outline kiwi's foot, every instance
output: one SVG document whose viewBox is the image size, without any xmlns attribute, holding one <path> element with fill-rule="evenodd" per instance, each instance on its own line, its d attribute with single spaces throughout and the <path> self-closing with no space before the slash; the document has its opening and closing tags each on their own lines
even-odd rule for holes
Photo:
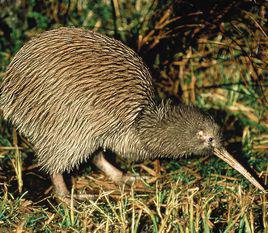
<svg viewBox="0 0 268 233">
<path fill-rule="evenodd" d="M 101 151 L 100 153 L 96 155 L 93 159 L 93 163 L 102 171 L 114 182 L 117 184 L 121 185 L 123 184 L 132 185 L 134 184 L 140 186 L 145 186 L 143 185 L 142 184 L 142 180 L 145 180 L 149 178 L 147 177 L 142 177 L 129 174 L 125 174 L 106 160 L 103 153 Z"/>
<path fill-rule="evenodd" d="M 58 173 L 55 173 L 51 175 L 51 179 L 54 187 L 55 195 L 55 196 L 57 200 L 70 206 L 72 205 L 72 204 L 76 206 L 77 205 L 79 201 L 96 200 L 98 196 L 99 195 L 89 194 L 75 194 L 71 195 L 67 188 L 67 187 L 62 174 Z"/>
</svg>

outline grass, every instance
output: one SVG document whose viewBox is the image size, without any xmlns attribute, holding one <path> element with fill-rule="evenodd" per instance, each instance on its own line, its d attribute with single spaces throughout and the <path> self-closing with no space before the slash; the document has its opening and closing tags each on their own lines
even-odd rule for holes
<svg viewBox="0 0 268 233">
<path fill-rule="evenodd" d="M 23 196 L 15 198 L 6 190 L 1 201 L 1 229 L 9 231 L 23 229 L 29 231 L 56 232 L 54 231 L 73 232 L 108 232 L 113 231 L 117 232 L 121 231 L 126 232 L 199 232 L 203 230 L 202 232 L 234 232 L 235 228 L 239 232 L 260 232 L 267 227 L 267 203 L 265 195 L 260 195 L 253 189 L 243 189 L 239 184 L 238 179 L 225 177 L 213 176 L 209 178 L 202 178 L 202 181 L 195 179 L 186 185 L 180 177 L 182 171 L 178 171 L 172 175 L 168 173 L 159 178 L 156 183 L 145 189 L 125 188 L 118 189 L 98 174 L 94 174 L 94 177 L 88 177 L 78 178 L 75 184 L 87 183 L 94 189 L 99 192 L 97 200 L 85 202 L 78 205 L 75 209 L 69 208 L 61 204 L 56 204 L 52 202 L 52 198 L 48 197 L 46 206 L 28 200 Z M 236 180 L 237 185 L 231 183 Z"/>
<path fill-rule="evenodd" d="M 39 1 L 39 5 L 32 1 L 3 6 L 0 16 L 0 78 L 2 78 L 7 65 L 23 43 L 37 33 L 52 28 L 64 25 L 90 28 L 120 39 L 140 53 L 152 71 L 155 85 L 160 96 L 194 104 L 210 112 L 223 127 L 226 148 L 233 154 L 238 155 L 250 165 L 264 182 L 268 184 L 268 137 L 267 98 L 268 94 L 267 43 L 267 10 L 262 2 L 248 4 L 246 1 L 222 3 L 212 2 L 204 6 L 192 2 L 168 1 L 164 4 L 160 1 L 144 1 L 140 0 L 123 2 L 122 1 L 96 1 L 88 3 L 84 1 L 71 1 L 70 5 L 56 1 Z M 102 174 L 86 163 L 66 177 L 72 192 L 95 194 L 96 199 L 82 202 L 73 207 L 56 202 L 48 176 L 40 171 L 37 160 L 26 139 L 19 136 L 10 123 L 3 120 L 0 113 L 0 232 L 175 232 L 268 232 L 268 208 L 267 195 L 260 193 L 239 174 L 222 161 L 212 156 L 184 158 L 177 161 L 161 160 L 160 172 L 157 163 L 150 161 L 134 164 L 119 160 L 119 164 L 127 171 L 151 177 L 150 182 L 141 187 L 119 187 L 112 183 Z"/>
</svg>

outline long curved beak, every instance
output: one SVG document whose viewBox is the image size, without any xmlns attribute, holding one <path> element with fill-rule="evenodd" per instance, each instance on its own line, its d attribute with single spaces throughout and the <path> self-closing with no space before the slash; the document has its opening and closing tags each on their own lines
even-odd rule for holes
<svg viewBox="0 0 268 233">
<path fill-rule="evenodd" d="M 265 188 L 247 169 L 230 154 L 223 148 L 214 148 L 214 154 L 223 160 L 227 163 L 233 168 L 239 172 L 249 181 L 256 187 L 261 190 L 261 191 L 266 192 Z"/>
</svg>

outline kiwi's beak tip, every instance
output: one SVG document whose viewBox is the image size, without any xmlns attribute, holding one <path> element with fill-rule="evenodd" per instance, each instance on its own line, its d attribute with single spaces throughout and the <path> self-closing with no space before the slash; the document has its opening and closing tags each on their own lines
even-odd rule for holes
<svg viewBox="0 0 268 233">
<path fill-rule="evenodd" d="M 243 165 L 230 154 L 229 154 L 225 148 L 221 147 L 217 148 L 214 148 L 213 150 L 214 154 L 223 160 L 233 168 L 239 172 L 250 182 L 256 187 L 262 191 L 262 192 L 267 193 L 267 191 L 265 187 L 254 177 L 254 174 L 250 173 Z"/>
</svg>

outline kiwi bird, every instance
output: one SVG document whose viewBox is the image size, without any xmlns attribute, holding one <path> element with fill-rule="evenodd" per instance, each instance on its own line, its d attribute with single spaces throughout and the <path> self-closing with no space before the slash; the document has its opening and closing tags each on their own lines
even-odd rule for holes
<svg viewBox="0 0 268 233">
<path fill-rule="evenodd" d="M 223 148 L 221 141 L 221 135 L 219 127 L 211 117 L 194 106 L 176 105 L 167 100 L 158 101 L 153 87 L 151 74 L 141 58 L 131 49 L 119 41 L 92 31 L 72 28 L 60 28 L 42 33 L 29 41 L 19 50 L 7 68 L 1 88 L 1 106 L 5 118 L 10 120 L 20 133 L 27 137 L 32 144 L 43 169 L 50 174 L 56 191 L 60 195 L 69 195 L 61 173 L 71 170 L 87 158 L 91 157 L 94 164 L 108 175 L 113 180 L 117 182 L 124 182 L 131 179 L 108 162 L 102 152 L 108 149 L 125 158 L 133 160 L 153 159 L 167 157 L 176 159 L 184 155 L 193 154 L 204 155 L 212 152 L 242 174 L 254 185 L 261 190 L 265 191 L 264 186 L 238 161 Z"/>
</svg>

